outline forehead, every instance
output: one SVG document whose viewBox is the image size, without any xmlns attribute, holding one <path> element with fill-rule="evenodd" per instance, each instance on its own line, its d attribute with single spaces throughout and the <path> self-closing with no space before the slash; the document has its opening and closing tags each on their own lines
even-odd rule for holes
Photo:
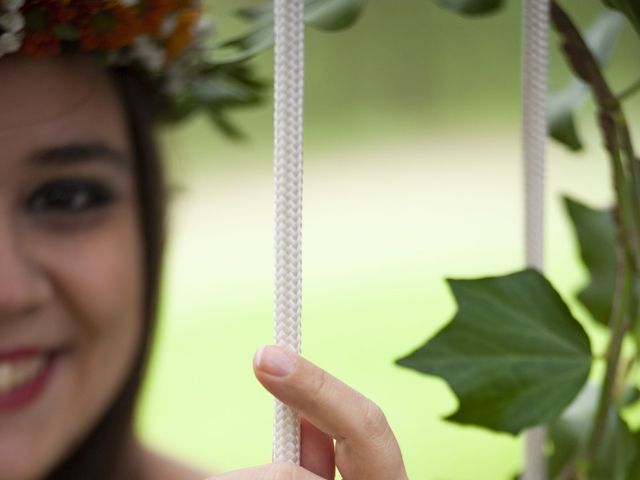
<svg viewBox="0 0 640 480">
<path fill-rule="evenodd" d="M 47 148 L 51 142 L 104 141 L 121 148 L 126 147 L 127 139 L 121 102 L 105 71 L 85 57 L 67 57 L 37 60 L 11 57 L 0 59 L 0 145 L 5 153 L 12 152 L 17 153 L 26 148 Z"/>
</svg>

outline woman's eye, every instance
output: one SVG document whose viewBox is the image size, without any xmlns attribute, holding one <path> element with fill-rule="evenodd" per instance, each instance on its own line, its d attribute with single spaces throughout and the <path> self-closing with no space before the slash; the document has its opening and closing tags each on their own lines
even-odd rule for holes
<svg viewBox="0 0 640 480">
<path fill-rule="evenodd" d="M 30 212 L 37 213 L 80 213 L 105 206 L 112 202 L 114 196 L 108 189 L 98 183 L 92 181 L 72 180 L 64 180 L 49 183 L 41 187 L 30 196 L 27 201 L 27 208 Z"/>
</svg>

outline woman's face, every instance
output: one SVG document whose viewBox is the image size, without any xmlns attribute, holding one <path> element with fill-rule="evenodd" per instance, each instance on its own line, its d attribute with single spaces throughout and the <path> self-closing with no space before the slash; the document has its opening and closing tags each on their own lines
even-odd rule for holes
<svg viewBox="0 0 640 480">
<path fill-rule="evenodd" d="M 110 404 L 132 366 L 142 327 L 142 259 L 132 152 L 121 103 L 106 74 L 83 58 L 40 60 L 0 59 L 0 480 L 39 479 L 79 442 Z"/>
</svg>

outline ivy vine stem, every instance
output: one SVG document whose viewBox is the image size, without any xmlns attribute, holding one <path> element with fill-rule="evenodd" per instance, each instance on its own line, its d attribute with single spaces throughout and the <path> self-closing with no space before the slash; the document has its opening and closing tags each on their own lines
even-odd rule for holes
<svg viewBox="0 0 640 480">
<path fill-rule="evenodd" d="M 618 100 L 622 102 L 626 100 L 634 95 L 639 92 L 640 92 L 640 79 L 637 79 L 635 82 L 618 94 Z"/>
<path fill-rule="evenodd" d="M 626 264 L 623 268 L 621 285 L 617 285 L 618 294 L 615 304 L 610 326 L 610 340 L 606 364 L 606 369 L 595 418 L 591 432 L 581 462 L 588 477 L 589 470 L 606 430 L 609 412 L 614 400 L 614 396 L 617 380 L 623 341 L 629 326 L 629 320 L 628 315 L 629 305 L 632 300 L 633 272 Z"/>
<path fill-rule="evenodd" d="M 565 55 L 575 74 L 590 87 L 598 108 L 599 123 L 611 163 L 613 181 L 617 205 L 615 211 L 617 233 L 616 237 L 618 264 L 614 303 L 609 326 L 609 339 L 605 372 L 593 424 L 584 449 L 576 460 L 575 470 L 569 466 L 567 472 L 573 471 L 578 479 L 589 478 L 593 463 L 606 432 L 610 409 L 614 404 L 614 398 L 619 375 L 621 355 L 623 342 L 632 322 L 637 322 L 638 307 L 637 302 L 639 296 L 637 290 L 640 265 L 640 167 L 626 119 L 620 101 L 638 89 L 640 85 L 633 86 L 618 97 L 614 94 L 603 74 L 595 57 L 573 22 L 556 1 L 552 1 L 552 22 L 562 41 Z"/>
</svg>

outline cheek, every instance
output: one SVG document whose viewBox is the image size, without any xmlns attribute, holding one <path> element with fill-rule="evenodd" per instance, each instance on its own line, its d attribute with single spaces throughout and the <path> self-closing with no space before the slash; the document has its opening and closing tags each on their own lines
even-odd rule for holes
<svg viewBox="0 0 640 480">
<path fill-rule="evenodd" d="M 59 242 L 48 262 L 49 277 L 55 289 L 55 301 L 59 311 L 64 312 L 64 329 L 69 332 L 70 352 L 60 363 L 61 400 L 59 404 L 61 424 L 66 423 L 65 440 L 76 441 L 90 428 L 110 405 L 131 368 L 140 341 L 142 322 L 142 288 L 141 249 L 134 215 L 123 214 L 114 217 L 107 223 L 89 232 L 78 234 Z"/>
<path fill-rule="evenodd" d="M 46 391 L 34 407 L 10 421 L 0 422 L 0 479 L 39 478 L 63 458 L 89 431 L 111 404 L 131 369 L 141 336 L 142 324 L 142 250 L 134 207 L 120 207 L 108 220 L 81 231 L 54 234 L 33 230 L 25 240 L 41 275 L 45 275 L 50 286 L 50 295 L 39 316 L 30 327 L 33 332 L 57 332 L 45 337 L 65 340 L 70 347 L 69 353 L 61 357 Z"/>
<path fill-rule="evenodd" d="M 140 329 L 142 318 L 141 300 L 142 292 L 141 247 L 133 215 L 124 214 L 116 216 L 109 222 L 89 232 L 74 235 L 66 240 L 51 258 L 49 265 L 50 276 L 63 310 L 67 310 L 73 321 L 73 328 L 79 347 L 92 345 L 113 347 L 113 355 L 121 352 L 122 348 L 112 344 L 115 340 L 122 340 L 125 335 L 129 345 L 135 339 L 133 334 Z"/>
</svg>

